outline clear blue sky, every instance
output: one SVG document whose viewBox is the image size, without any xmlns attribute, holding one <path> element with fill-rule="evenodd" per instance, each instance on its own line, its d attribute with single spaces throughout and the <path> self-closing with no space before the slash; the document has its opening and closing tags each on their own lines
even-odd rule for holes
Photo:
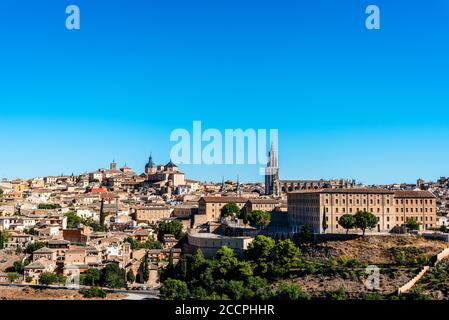
<svg viewBox="0 0 449 320">
<path fill-rule="evenodd" d="M 95 0 L 1 0 L 0 9 L 0 177 L 27 177 L 67 173 L 80 173 L 107 166 L 113 158 L 121 165 L 126 163 L 140 173 L 151 150 L 156 162 L 167 162 L 172 144 L 169 140 L 170 131 L 177 128 L 191 128 L 193 120 L 201 120 L 205 128 L 279 128 L 280 175 L 282 179 L 351 178 L 368 183 L 413 182 L 417 178 L 434 179 L 441 175 L 449 175 L 449 4 L 446 0 L 301 1 L 276 0 Z M 262 181 L 257 166 L 192 166 L 181 166 L 188 177 L 203 180 L 221 180 L 221 176 L 248 181 Z M 65 30 L 65 9 L 68 4 L 78 4 L 81 11 L 81 31 Z M 381 31 L 365 30 L 365 7 L 375 3 L 381 8 Z"/>
</svg>

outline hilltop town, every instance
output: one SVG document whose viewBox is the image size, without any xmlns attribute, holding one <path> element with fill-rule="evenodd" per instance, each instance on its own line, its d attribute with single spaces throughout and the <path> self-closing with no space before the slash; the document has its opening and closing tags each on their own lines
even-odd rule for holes
<svg viewBox="0 0 449 320">
<path fill-rule="evenodd" d="M 180 271 L 180 260 L 187 265 L 187 257 L 207 261 L 225 256 L 241 262 L 248 274 L 241 281 L 257 275 L 268 282 L 290 272 L 297 275 L 298 271 L 325 263 L 330 251 L 320 258 L 324 242 L 341 253 L 332 257 L 341 267 L 348 266 L 342 259 L 357 259 L 359 268 L 365 263 L 394 263 L 385 258 L 377 261 L 363 258 L 357 248 L 371 238 L 381 243 L 395 242 L 396 237 L 409 235 L 408 241 L 419 247 L 432 249 L 417 252 L 431 258 L 446 247 L 448 241 L 447 224 L 449 179 L 444 177 L 435 182 L 427 182 L 419 179 L 416 184 L 397 184 L 378 186 L 362 185 L 351 179 L 321 180 L 280 180 L 275 150 L 271 149 L 264 183 L 243 183 L 239 181 L 203 182 L 188 179 L 172 161 L 156 166 L 151 155 L 141 173 L 125 165 L 120 168 L 114 161 L 106 168 L 79 175 L 48 176 L 29 179 L 1 180 L 0 188 L 0 291 L 12 284 L 26 287 L 41 286 L 55 289 L 79 284 L 80 297 L 105 297 L 109 288 L 111 292 L 136 292 L 157 298 L 164 281 L 182 278 L 187 281 L 186 271 Z M 255 249 L 256 244 L 263 243 L 263 236 L 273 242 L 272 246 L 293 244 L 302 254 L 299 260 L 286 261 L 278 268 L 292 268 L 281 272 L 273 270 L 274 279 L 258 269 L 260 260 L 247 258 Z M 375 222 L 362 227 L 356 223 L 344 222 L 361 212 L 375 217 Z M 296 279 L 302 288 L 317 289 L 312 272 Z M 410 280 L 416 272 L 407 270 L 397 284 Z M 278 257 L 286 259 L 287 253 Z M 415 268 L 423 264 L 415 263 Z"/>
</svg>

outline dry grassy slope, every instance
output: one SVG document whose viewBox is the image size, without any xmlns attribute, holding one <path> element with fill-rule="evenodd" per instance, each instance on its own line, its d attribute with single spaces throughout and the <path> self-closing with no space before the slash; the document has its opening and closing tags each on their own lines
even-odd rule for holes
<svg viewBox="0 0 449 320">
<path fill-rule="evenodd" d="M 44 290 L 29 288 L 14 288 L 0 287 L 0 300 L 86 300 L 78 291 L 74 290 L 52 289 L 42 289 Z M 106 300 L 110 300 L 123 299 L 127 294 L 112 293 L 114 294 L 108 294 Z M 101 299 L 93 299 L 96 300 L 103 300 Z"/>
<path fill-rule="evenodd" d="M 434 256 L 449 245 L 443 242 L 426 240 L 417 236 L 403 236 L 391 235 L 389 236 L 371 236 L 361 237 L 357 239 L 345 241 L 330 241 L 317 244 L 311 245 L 304 252 L 305 255 L 315 259 L 326 259 L 333 258 L 337 259 L 342 256 L 349 258 L 356 258 L 360 261 L 372 264 L 387 264 L 392 263 L 391 248 L 398 247 L 413 246 L 418 248 L 424 253 L 430 256 Z"/>
<path fill-rule="evenodd" d="M 1 251 L 0 249 L 0 271 L 4 271 L 8 268 L 12 267 L 14 262 L 20 260 L 24 259 L 25 254 L 16 254 L 15 250 L 6 249 L 2 249 Z"/>
</svg>

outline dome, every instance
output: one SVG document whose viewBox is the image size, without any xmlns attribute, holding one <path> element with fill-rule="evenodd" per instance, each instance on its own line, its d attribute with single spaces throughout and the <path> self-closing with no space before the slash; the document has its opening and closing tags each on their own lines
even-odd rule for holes
<svg viewBox="0 0 449 320">
<path fill-rule="evenodd" d="M 152 156 L 150 155 L 148 163 L 145 165 L 145 168 L 154 168 L 155 166 L 152 159 Z"/>
<path fill-rule="evenodd" d="M 164 166 L 167 168 L 177 168 L 177 166 L 173 163 L 171 159 L 170 159 L 169 163 L 168 163 Z"/>
</svg>

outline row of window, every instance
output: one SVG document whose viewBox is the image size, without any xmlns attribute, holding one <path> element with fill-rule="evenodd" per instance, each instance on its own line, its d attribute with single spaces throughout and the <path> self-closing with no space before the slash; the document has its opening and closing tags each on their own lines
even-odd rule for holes
<svg viewBox="0 0 449 320">
<path fill-rule="evenodd" d="M 408 213 L 419 212 L 424 213 L 422 212 L 428 213 L 432 213 L 434 209 L 430 208 L 405 208 L 405 212 Z M 375 208 L 369 208 L 369 212 L 377 213 L 381 213 L 381 212 L 380 208 L 376 208 L 376 210 L 373 209 Z M 334 212 L 336 213 L 340 213 L 339 210 L 340 208 L 336 207 L 338 208 L 334 208 Z M 353 209 L 351 206 L 349 209 L 349 213 L 353 213 Z M 386 207 L 386 213 L 390 213 L 390 208 Z M 346 213 L 346 208 L 341 208 L 342 212 L 342 213 Z M 400 208 L 400 213 L 401 212 L 404 213 L 404 208 Z M 325 208 L 326 213 L 329 212 L 329 208 Z M 395 208 L 397 213 L 399 212 L 399 208 Z M 357 211 L 361 210 L 358 207 L 356 211 Z M 366 209 L 368 208 L 363 208 L 364 211 L 368 210 Z"/>
<path fill-rule="evenodd" d="M 416 200 L 410 199 L 410 203 L 409 203 L 409 199 L 405 199 L 405 204 L 430 204 L 434 203 L 432 199 L 427 200 L 426 198 L 423 202 L 422 198 L 421 200 L 415 199 Z M 334 199 L 334 204 L 337 205 L 339 204 L 339 199 Z M 346 204 L 346 199 L 342 199 L 341 202 L 342 204 Z M 353 204 L 353 199 L 348 199 L 349 204 Z M 360 199 L 356 199 L 355 202 L 356 204 L 360 204 Z M 381 204 L 381 200 L 377 199 L 376 203 L 379 205 Z M 386 204 L 388 205 L 390 204 L 390 200 L 386 198 Z M 362 203 L 365 204 L 367 203 L 367 199 L 363 199 Z M 329 205 L 329 199 L 325 199 L 325 203 Z M 374 204 L 374 203 L 373 199 L 370 199 L 370 204 Z M 400 202 L 402 204 L 404 204 L 404 199 L 401 199 Z M 399 201 L 400 200 L 396 199 L 396 204 L 399 204 Z"/>
<path fill-rule="evenodd" d="M 415 216 L 416 217 L 407 217 L 407 219 L 411 219 L 417 221 L 424 221 L 422 216 L 419 217 Z M 399 219 L 402 223 L 404 220 L 404 216 L 398 217 L 400 216 L 396 216 L 396 221 L 399 222 Z M 425 221 L 433 221 L 433 217 L 431 216 L 425 216 Z M 389 222 L 391 217 L 387 216 L 386 219 L 387 222 Z M 340 217 L 336 217 L 335 219 L 337 223 Z M 329 221 L 329 217 L 326 216 L 326 221 Z"/>
</svg>

